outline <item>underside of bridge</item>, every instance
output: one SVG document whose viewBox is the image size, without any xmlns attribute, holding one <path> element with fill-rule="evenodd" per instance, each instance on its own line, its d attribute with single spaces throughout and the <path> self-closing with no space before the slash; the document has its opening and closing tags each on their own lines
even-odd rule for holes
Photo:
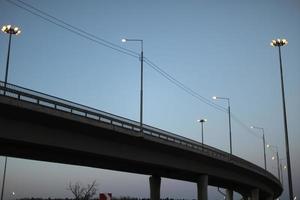
<svg viewBox="0 0 300 200">
<path fill-rule="evenodd" d="M 256 173 L 250 169 L 244 168 L 235 163 L 214 158 L 191 150 L 185 147 L 181 147 L 169 141 L 165 141 L 148 135 L 141 136 L 138 132 L 134 132 L 111 124 L 102 124 L 97 121 L 69 113 L 55 110 L 28 102 L 23 102 L 4 96 L 0 96 L 0 122 L 1 126 L 0 143 L 0 151 L 2 155 L 45 161 L 94 167 L 143 174 L 189 181 L 197 183 L 203 175 L 207 175 L 208 185 L 225 188 L 238 192 L 244 196 L 252 196 L 253 191 L 258 190 L 259 199 L 275 198 L 281 194 L 282 188 L 280 183 L 271 179 L 264 175 Z"/>
</svg>

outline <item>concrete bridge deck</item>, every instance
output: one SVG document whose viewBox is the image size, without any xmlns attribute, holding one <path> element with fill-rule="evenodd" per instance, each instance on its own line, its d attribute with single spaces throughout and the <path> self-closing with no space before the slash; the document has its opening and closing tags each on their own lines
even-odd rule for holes
<svg viewBox="0 0 300 200">
<path fill-rule="evenodd" d="M 217 149 L 177 135 L 144 124 L 142 130 L 137 122 L 75 103 L 10 84 L 4 88 L 0 81 L 0 122 L 1 126 L 0 141 L 0 153 L 4 155 L 31 159 L 102 168 L 144 174 L 151 175 L 150 181 L 151 191 L 153 198 L 159 191 L 160 177 L 164 177 L 195 182 L 198 186 L 198 197 L 204 199 L 207 192 L 207 184 L 214 186 L 225 188 L 229 191 L 237 191 L 245 197 L 251 197 L 255 199 L 275 199 L 282 193 L 282 187 L 279 181 L 272 174 L 257 166 L 245 160 Z"/>
</svg>

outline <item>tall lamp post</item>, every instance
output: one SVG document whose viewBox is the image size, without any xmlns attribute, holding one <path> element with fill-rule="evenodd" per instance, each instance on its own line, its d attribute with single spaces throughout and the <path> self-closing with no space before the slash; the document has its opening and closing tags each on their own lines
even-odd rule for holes
<svg viewBox="0 0 300 200">
<path fill-rule="evenodd" d="M 201 130 L 202 142 L 202 146 L 204 142 L 204 138 L 203 134 L 204 134 L 203 130 L 203 126 L 204 122 L 207 122 L 207 119 L 199 119 L 201 120 L 197 120 L 200 124 L 201 122 Z"/>
<path fill-rule="evenodd" d="M 263 144 L 264 158 L 264 167 L 266 171 L 267 169 L 266 154 L 266 151 L 265 146 L 266 148 L 265 139 L 264 128 L 253 126 L 252 126 L 249 128 L 261 130 L 262 132 Z"/>
<path fill-rule="evenodd" d="M 4 25 L 1 30 L 5 33 L 10 35 L 9 36 L 8 51 L 7 55 L 6 68 L 5 76 L 4 87 L 6 89 L 7 82 L 8 76 L 9 63 L 10 57 L 10 53 L 11 45 L 12 35 L 18 35 L 22 32 L 21 31 L 18 27 L 15 27 L 11 25 Z M 2 183 L 1 196 L 1 200 L 3 200 L 4 189 L 5 185 L 6 172 L 7 162 L 7 157 L 6 155 L 5 160 L 4 170 Z M 4 93 L 5 95 L 5 90 Z"/>
<path fill-rule="evenodd" d="M 14 27 L 11 25 L 4 25 L 1 30 L 2 30 L 2 32 L 9 34 L 9 39 L 8 50 L 7 57 L 6 68 L 5 77 L 4 88 L 6 88 L 8 76 L 9 62 L 11 45 L 11 41 L 12 35 L 18 35 L 22 32 L 21 31 L 18 27 Z"/>
<path fill-rule="evenodd" d="M 288 174 L 289 190 L 289 199 L 292 200 L 293 200 L 294 196 L 293 190 L 292 177 L 291 166 L 290 162 L 289 143 L 288 135 L 287 118 L 286 112 L 285 95 L 284 89 L 283 72 L 282 66 L 281 51 L 281 47 L 288 44 L 288 41 L 285 39 L 278 39 L 276 40 L 272 40 L 271 45 L 271 46 L 276 47 L 278 47 L 279 55 L 280 70 L 281 80 L 282 99 L 283 107 L 284 128 L 285 132 L 285 141 L 286 149 L 287 167 Z"/>
<path fill-rule="evenodd" d="M 267 148 L 271 148 L 275 149 L 276 155 L 277 167 L 278 177 L 279 181 L 281 179 L 280 176 L 280 169 L 279 160 L 278 147 L 274 145 L 267 144 L 267 146 L 266 144 Z M 272 160 L 275 160 L 275 156 L 272 156 Z"/>
<path fill-rule="evenodd" d="M 141 66 L 140 75 L 141 79 L 140 84 L 140 130 L 142 134 L 143 128 L 143 64 L 144 60 L 143 51 L 143 40 L 139 39 L 129 39 L 125 38 L 121 40 L 123 41 L 121 42 L 132 42 L 130 41 L 136 42 L 140 42 L 141 46 L 140 60 Z"/>
<path fill-rule="evenodd" d="M 229 129 L 230 145 L 230 153 L 232 156 L 232 139 L 231 124 L 231 118 L 230 103 L 230 99 L 225 97 L 220 97 L 214 96 L 211 98 L 215 99 L 213 100 L 222 99 L 227 101 L 228 109 L 227 108 L 228 114 Z"/>
</svg>

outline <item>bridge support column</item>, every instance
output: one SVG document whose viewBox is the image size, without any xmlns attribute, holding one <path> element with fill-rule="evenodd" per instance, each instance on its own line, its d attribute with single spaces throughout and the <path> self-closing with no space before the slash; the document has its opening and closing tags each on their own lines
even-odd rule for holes
<svg viewBox="0 0 300 200">
<path fill-rule="evenodd" d="M 233 200 L 233 190 L 227 189 L 226 190 L 226 200 Z"/>
<path fill-rule="evenodd" d="M 251 192 L 251 200 L 259 200 L 259 189 L 253 189 Z"/>
<path fill-rule="evenodd" d="M 207 200 L 208 198 L 208 175 L 201 175 L 198 180 L 197 185 L 197 192 L 198 200 Z"/>
<path fill-rule="evenodd" d="M 151 175 L 149 179 L 150 185 L 150 200 L 160 200 L 160 192 L 161 178 L 158 176 L 152 175 L 152 177 Z"/>
</svg>

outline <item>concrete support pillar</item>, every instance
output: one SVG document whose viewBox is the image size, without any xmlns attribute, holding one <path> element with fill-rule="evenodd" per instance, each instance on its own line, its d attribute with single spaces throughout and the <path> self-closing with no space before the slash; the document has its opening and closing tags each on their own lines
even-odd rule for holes
<svg viewBox="0 0 300 200">
<path fill-rule="evenodd" d="M 227 189 L 226 190 L 226 200 L 233 200 L 233 190 Z"/>
<path fill-rule="evenodd" d="M 251 192 L 251 200 L 259 200 L 259 189 L 253 189 Z"/>
<path fill-rule="evenodd" d="M 152 175 L 152 177 L 151 175 L 149 179 L 150 185 L 150 200 L 160 200 L 160 192 L 161 178 L 158 176 Z"/>
<path fill-rule="evenodd" d="M 208 175 L 201 175 L 198 180 L 197 185 L 197 192 L 198 200 L 208 200 Z"/>
</svg>

